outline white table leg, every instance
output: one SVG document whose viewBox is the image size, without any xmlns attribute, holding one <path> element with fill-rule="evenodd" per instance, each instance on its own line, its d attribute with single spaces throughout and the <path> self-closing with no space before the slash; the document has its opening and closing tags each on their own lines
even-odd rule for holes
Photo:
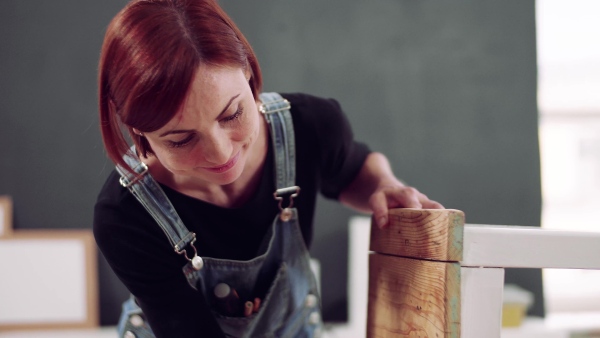
<svg viewBox="0 0 600 338">
<path fill-rule="evenodd" d="M 485 268 L 461 267 L 461 338 L 499 338 L 501 334 L 504 273 L 504 269 L 500 268 Z"/>
</svg>

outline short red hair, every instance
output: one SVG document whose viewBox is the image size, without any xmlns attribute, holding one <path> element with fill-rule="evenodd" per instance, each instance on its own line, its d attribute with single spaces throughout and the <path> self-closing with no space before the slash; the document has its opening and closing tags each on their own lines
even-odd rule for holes
<svg viewBox="0 0 600 338">
<path fill-rule="evenodd" d="M 214 0 L 133 0 L 113 18 L 107 29 L 102 47 L 99 66 L 99 103 L 100 125 L 104 145 L 109 157 L 113 162 L 129 169 L 121 157 L 130 149 L 124 135 L 129 134 L 139 152 L 145 156 L 152 151 L 146 139 L 133 133 L 133 128 L 146 132 L 154 131 L 165 125 L 180 109 L 198 67 L 202 64 L 220 66 L 251 67 L 250 87 L 256 99 L 262 87 L 262 77 L 256 57 L 249 43 L 234 23 Z"/>
</svg>

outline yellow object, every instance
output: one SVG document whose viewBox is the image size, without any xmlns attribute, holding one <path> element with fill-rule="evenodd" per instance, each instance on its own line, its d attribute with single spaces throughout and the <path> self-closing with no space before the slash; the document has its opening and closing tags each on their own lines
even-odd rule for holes
<svg viewBox="0 0 600 338">
<path fill-rule="evenodd" d="M 527 308 L 526 304 L 518 303 L 514 303 L 510 304 L 503 304 L 502 317 L 502 327 L 516 327 L 520 326 L 526 314 Z"/>
<path fill-rule="evenodd" d="M 521 325 L 529 307 L 533 304 L 533 293 L 518 286 L 513 284 L 508 284 L 504 286 L 503 298 L 502 321 L 502 327 L 517 327 Z"/>
</svg>

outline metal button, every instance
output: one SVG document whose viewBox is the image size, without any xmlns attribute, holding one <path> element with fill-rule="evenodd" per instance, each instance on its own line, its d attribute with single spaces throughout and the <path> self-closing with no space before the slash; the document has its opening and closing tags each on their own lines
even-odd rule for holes
<svg viewBox="0 0 600 338">
<path fill-rule="evenodd" d="M 203 261 L 201 257 L 199 256 L 194 256 L 192 260 L 191 260 L 193 268 L 196 270 L 201 270 L 203 267 Z"/>
<path fill-rule="evenodd" d="M 313 294 L 308 294 L 305 299 L 305 307 L 310 308 L 312 308 L 316 306 L 318 301 L 317 297 Z"/>
<path fill-rule="evenodd" d="M 135 327 L 141 327 L 144 323 L 144 321 L 142 317 L 138 315 L 134 315 L 130 317 L 130 323 Z"/>
<path fill-rule="evenodd" d="M 133 332 L 129 331 L 126 331 L 124 335 L 124 338 L 136 338 L 136 336 Z"/>
<path fill-rule="evenodd" d="M 312 312 L 309 317 L 309 323 L 315 325 L 319 324 L 321 320 L 321 318 L 319 312 Z"/>
</svg>

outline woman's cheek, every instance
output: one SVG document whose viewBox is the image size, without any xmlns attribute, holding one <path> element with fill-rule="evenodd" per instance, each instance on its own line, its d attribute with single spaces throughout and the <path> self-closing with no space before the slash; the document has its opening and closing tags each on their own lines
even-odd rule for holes
<svg viewBox="0 0 600 338">
<path fill-rule="evenodd" d="M 198 154 L 197 156 L 198 149 L 193 149 L 195 150 L 187 152 L 175 151 L 178 153 L 170 153 L 170 152 L 159 158 L 163 165 L 170 170 L 177 171 L 192 169 L 198 166 L 196 164 L 198 161 Z"/>
<path fill-rule="evenodd" d="M 174 159 L 182 169 L 194 169 L 198 167 L 206 165 L 204 155 L 205 148 L 204 150 L 203 145 L 200 141 L 188 149 L 190 150 L 185 151 Z"/>
<path fill-rule="evenodd" d="M 176 168 L 177 169 L 182 170 L 191 169 L 195 167 L 196 158 L 192 156 L 187 156 L 183 157 L 178 157 L 174 159 L 172 163 L 173 163 Z"/>
<path fill-rule="evenodd" d="M 258 136 L 260 128 L 260 121 L 258 117 L 258 112 L 256 112 L 256 115 L 252 116 L 247 116 L 249 117 L 247 121 L 242 125 L 246 128 L 245 129 L 243 133 L 243 138 L 247 141 L 252 142 L 258 138 Z"/>
</svg>

